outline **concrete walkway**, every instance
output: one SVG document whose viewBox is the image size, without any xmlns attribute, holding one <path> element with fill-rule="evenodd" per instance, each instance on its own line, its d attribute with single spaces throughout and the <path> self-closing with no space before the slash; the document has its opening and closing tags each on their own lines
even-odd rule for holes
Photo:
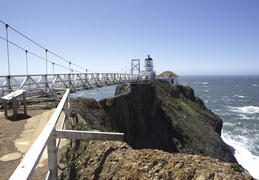
<svg viewBox="0 0 259 180">
<path fill-rule="evenodd" d="M 18 162 L 15 164 L 19 164 L 19 163 L 28 151 L 43 129 L 49 120 L 55 109 L 51 109 L 53 110 L 46 110 L 41 113 L 31 117 L 26 120 L 21 120 L 19 121 L 23 121 L 23 127 L 21 132 L 10 132 L 10 134 L 19 133 L 13 140 L 14 146 L 17 148 L 10 148 L 8 149 L 8 153 L 3 155 L 0 157 L 1 165 L 1 166 L 5 165 L 7 165 L 8 167 L 9 162 Z M 41 167 L 44 167 L 44 173 L 47 172 L 47 152 L 46 148 L 40 161 L 37 167 L 37 169 Z M 12 124 L 11 126 L 21 125 L 21 122 L 17 121 L 12 121 L 14 122 L 7 122 Z M 63 113 L 60 117 L 59 122 L 58 120 L 57 128 L 60 128 L 61 124 L 61 118 L 62 120 L 64 116 Z M 1 136 L 8 136 L 9 132 L 3 132 L 2 134 L 0 130 L 0 143 L 2 138 Z M 4 168 L 0 167 L 1 170 L 8 169 L 12 171 L 9 176 L 10 178 L 10 176 L 15 169 Z M 1 118 L 1 121 L 9 121 L 11 120 Z M 0 179 L 8 179 L 8 178 L 0 176 Z M 64 140 L 62 144 L 61 142 L 61 146 L 67 143 Z M 0 117 L 3 117 L 3 112 L 0 112 Z M 0 174 L 5 172 L 2 172 L 0 170 Z M 30 112 L 27 113 L 30 115 Z M 4 126 L 0 128 L 4 128 Z M 12 152 L 9 151 L 11 150 Z M 36 179 L 38 178 L 33 178 Z"/>
</svg>

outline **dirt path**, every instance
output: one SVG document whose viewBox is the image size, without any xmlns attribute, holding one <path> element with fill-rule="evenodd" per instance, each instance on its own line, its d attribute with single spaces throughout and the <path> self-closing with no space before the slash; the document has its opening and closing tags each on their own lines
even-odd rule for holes
<svg viewBox="0 0 259 180">
<path fill-rule="evenodd" d="M 54 109 L 50 110 L 34 109 L 28 109 L 27 116 L 22 115 L 22 110 L 18 111 L 17 121 L 13 121 L 11 117 L 7 118 L 4 117 L 4 111 L 0 109 L 0 179 L 3 180 L 9 179 L 12 174 L 21 161 L 25 154 L 29 149 L 33 143 L 37 138 L 53 113 Z M 45 179 L 46 174 L 47 170 L 46 166 L 47 164 L 46 153 L 44 154 L 34 174 L 32 179 Z M 12 115 L 12 110 L 8 110 L 8 115 Z"/>
</svg>

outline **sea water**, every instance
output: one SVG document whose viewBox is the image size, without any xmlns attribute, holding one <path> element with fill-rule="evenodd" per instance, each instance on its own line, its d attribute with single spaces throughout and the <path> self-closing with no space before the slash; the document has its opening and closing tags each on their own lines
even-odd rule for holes
<svg viewBox="0 0 259 180">
<path fill-rule="evenodd" d="M 107 86 L 96 88 L 91 89 L 87 90 L 76 91 L 76 92 L 71 94 L 71 98 L 84 97 L 90 98 L 94 98 L 98 101 L 104 98 L 105 98 L 109 97 L 114 96 L 116 88 L 116 86 L 114 85 L 110 86 Z"/>
<path fill-rule="evenodd" d="M 222 139 L 227 143 L 238 161 L 251 175 L 258 179 L 259 179 L 259 76 L 181 76 L 179 84 L 188 85 L 194 88 L 195 96 L 199 97 L 204 101 L 206 106 L 219 116 L 223 121 Z M 97 100 L 111 96 L 113 96 L 115 91 L 115 86 L 108 86 L 89 90 L 85 90 L 79 91 L 71 95 L 71 97 L 91 97 Z"/>
<path fill-rule="evenodd" d="M 251 175 L 258 179 L 259 179 L 259 76 L 182 76 L 179 83 L 191 86 L 195 90 L 195 95 L 203 99 L 206 106 L 219 116 L 223 121 L 222 139 L 227 143 L 238 161 Z"/>
</svg>

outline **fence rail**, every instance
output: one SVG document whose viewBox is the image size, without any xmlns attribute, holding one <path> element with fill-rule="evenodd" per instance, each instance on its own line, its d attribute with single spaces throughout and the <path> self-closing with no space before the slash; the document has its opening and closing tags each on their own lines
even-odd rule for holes
<svg viewBox="0 0 259 180">
<path fill-rule="evenodd" d="M 31 96 L 54 95 L 55 89 L 63 89 L 70 88 L 71 91 L 76 91 L 82 89 L 87 89 L 109 85 L 120 84 L 130 82 L 134 82 L 139 80 L 139 76 L 135 74 L 129 74 L 107 73 L 85 73 L 79 74 L 73 73 L 75 74 L 50 74 L 22 75 L 18 75 L 0 76 L 0 97 L 13 91 L 19 89 L 25 89 L 27 93 L 26 92 L 26 96 Z"/>
<path fill-rule="evenodd" d="M 58 179 L 57 158 L 57 154 L 60 138 L 73 139 L 96 140 L 117 140 L 124 141 L 124 133 L 100 132 L 82 131 L 78 131 L 68 130 L 69 117 L 70 113 L 70 89 L 67 89 L 64 95 L 55 111 L 41 133 L 25 156 L 10 178 L 10 180 L 25 179 L 30 179 L 33 174 L 36 167 L 42 155 L 45 148 L 47 147 L 48 151 L 48 166 L 49 170 L 46 179 L 50 179 L 54 180 Z M 63 120 L 62 126 L 60 130 L 56 130 L 56 125 L 59 118 L 62 112 L 62 109 L 64 109 L 65 113 Z M 65 127 L 65 130 L 62 129 Z"/>
</svg>

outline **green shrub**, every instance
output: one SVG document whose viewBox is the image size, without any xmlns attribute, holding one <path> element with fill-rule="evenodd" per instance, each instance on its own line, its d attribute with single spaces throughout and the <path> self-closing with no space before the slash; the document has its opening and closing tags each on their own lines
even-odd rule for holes
<svg viewBox="0 0 259 180">
<path fill-rule="evenodd" d="M 231 168 L 235 171 L 239 172 L 243 172 L 243 170 L 242 166 L 241 166 L 237 163 L 232 163 L 231 166 Z"/>
<path fill-rule="evenodd" d="M 82 140 L 71 140 L 70 145 L 65 152 L 61 155 L 60 162 L 61 163 L 65 165 L 65 166 L 64 170 L 63 168 L 60 177 L 61 180 L 77 179 L 79 178 L 78 173 L 80 170 L 82 166 L 84 158 L 84 152 L 88 146 L 88 141 Z M 88 130 L 87 126 L 84 124 L 78 124 L 72 128 L 75 130 L 79 130 L 84 131 Z"/>
</svg>

